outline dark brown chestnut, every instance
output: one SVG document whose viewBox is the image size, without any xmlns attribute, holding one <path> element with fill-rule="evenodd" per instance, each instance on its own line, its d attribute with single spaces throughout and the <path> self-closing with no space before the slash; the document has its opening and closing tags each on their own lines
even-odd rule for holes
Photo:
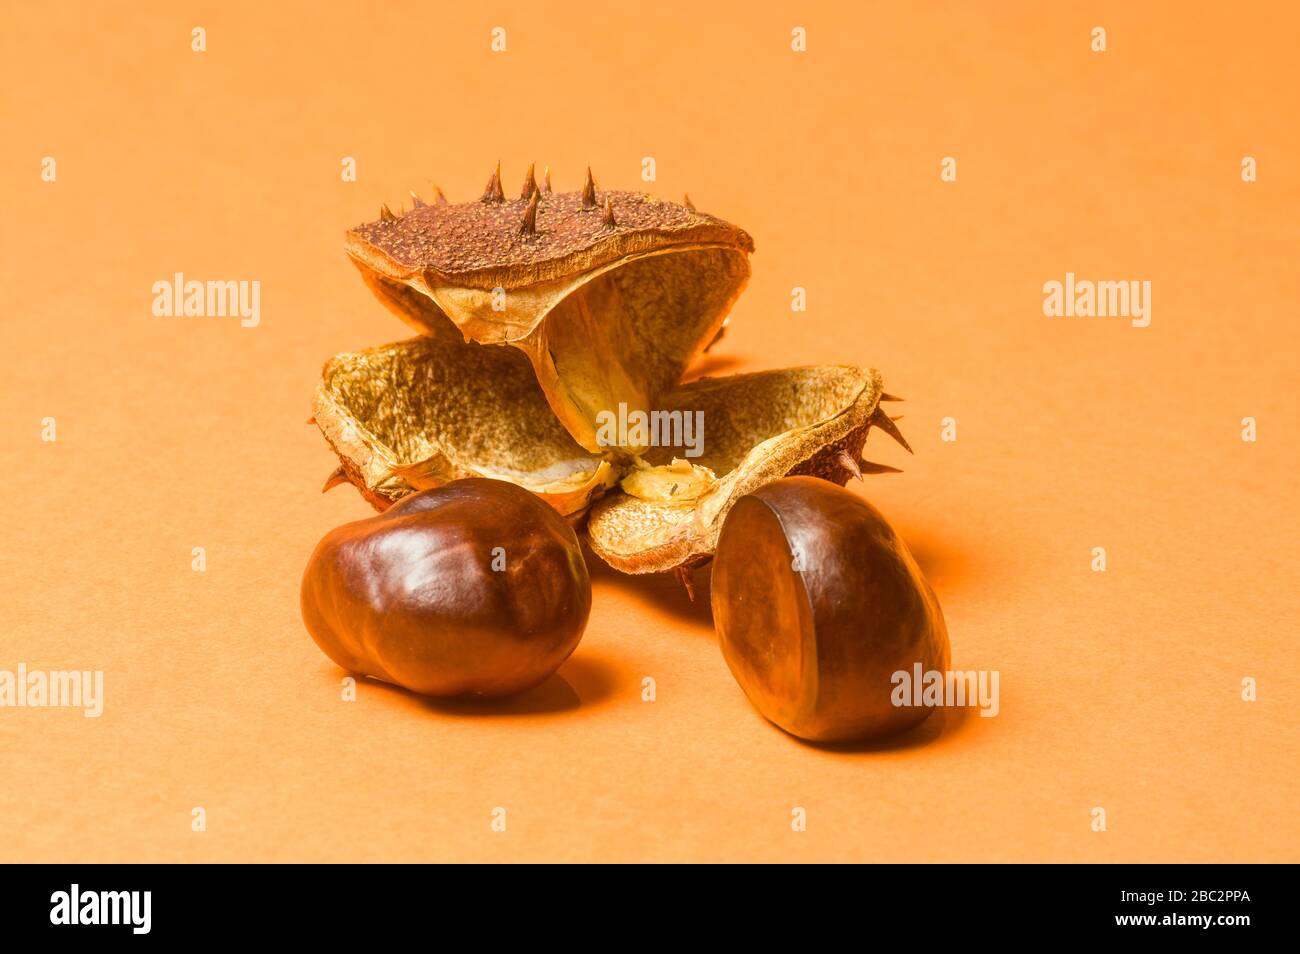
<svg viewBox="0 0 1300 954">
<path fill-rule="evenodd" d="M 471 478 L 405 497 L 382 514 L 333 529 L 317 546 L 304 573 L 301 597 L 302 616 L 315 642 L 338 666 L 436 697 L 498 697 L 520 692 L 545 680 L 576 648 L 587 622 L 591 600 L 590 580 L 575 532 L 562 516 L 527 490 L 505 481 Z"/>
<path fill-rule="evenodd" d="M 748 698 L 765 717 L 792 734 L 809 740 L 834 741 L 872 737 L 906 729 L 923 721 L 932 711 L 930 707 L 893 704 L 894 674 L 920 663 L 925 672 L 948 670 L 949 638 L 938 601 L 904 543 L 875 508 L 846 489 L 814 477 L 792 477 L 775 481 L 736 501 L 721 531 L 712 572 L 712 612 L 726 661 Z"/>
</svg>

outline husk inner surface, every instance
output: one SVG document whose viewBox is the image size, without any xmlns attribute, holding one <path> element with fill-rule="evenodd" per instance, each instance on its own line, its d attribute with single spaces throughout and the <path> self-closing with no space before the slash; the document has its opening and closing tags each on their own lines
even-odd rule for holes
<svg viewBox="0 0 1300 954">
<path fill-rule="evenodd" d="M 674 457 L 686 457 L 692 463 L 709 468 L 721 479 L 739 467 L 756 446 L 777 436 L 807 428 L 832 418 L 851 405 L 864 388 L 864 373 L 858 368 L 825 366 L 787 369 L 699 380 L 683 386 L 664 398 L 665 410 L 695 415 L 702 426 L 701 456 L 690 456 L 684 444 L 651 447 L 641 457 L 652 465 L 669 464 Z"/>
<path fill-rule="evenodd" d="M 591 452 L 607 450 L 597 442 L 597 415 L 604 410 L 651 410 L 662 395 L 676 386 L 685 368 L 716 333 L 750 275 L 745 253 L 725 245 L 680 245 L 632 255 L 578 275 L 497 293 L 492 290 L 436 284 L 436 279 L 417 274 L 401 282 L 384 276 L 358 261 L 364 277 L 380 299 L 406 321 L 426 334 L 442 336 L 450 319 L 464 337 L 480 342 L 513 344 L 528 356 L 542 390 L 554 413 L 577 442 Z"/>
<path fill-rule="evenodd" d="M 792 472 L 834 446 L 842 446 L 853 434 L 863 436 L 881 393 L 876 373 L 849 366 L 823 366 L 789 369 L 702 380 L 680 387 L 666 402 L 671 408 L 703 412 L 705 453 L 690 462 L 711 469 L 719 478 L 709 491 L 688 506 L 676 506 L 657 499 L 643 499 L 616 488 L 594 506 L 588 525 L 588 535 L 597 554 L 624 572 L 650 572 L 697 561 L 712 552 L 721 523 L 734 500 L 764 484 Z M 646 462 L 660 467 L 683 453 L 680 448 L 655 447 L 642 457 Z"/>
<path fill-rule="evenodd" d="M 390 500 L 464 476 L 479 475 L 508 480 L 540 494 L 564 514 L 577 514 L 612 487 L 592 512 L 588 530 L 597 553 L 628 573 L 662 568 L 711 553 L 718 526 L 734 498 L 780 476 L 865 427 L 879 397 L 879 376 L 859 368 L 832 366 L 787 369 L 695 381 L 668 394 L 656 416 L 676 426 L 655 430 L 653 445 L 637 458 L 610 452 L 604 458 L 579 446 L 554 416 L 522 351 L 464 342 L 450 330 L 333 358 L 326 366 L 317 398 L 317 419 L 327 437 L 372 493 Z M 639 484 L 645 484 L 647 467 L 668 471 L 645 500 L 614 485 L 624 476 L 640 472 Z M 675 482 L 684 493 L 679 501 L 672 492 Z"/>
<path fill-rule="evenodd" d="M 417 490 L 470 474 L 500 477 L 540 492 L 562 493 L 579 489 L 609 467 L 577 444 L 552 414 L 525 356 L 515 349 L 476 345 L 442 335 L 421 337 L 373 349 L 336 356 L 325 366 L 320 395 L 334 410 L 337 430 L 346 431 L 381 460 L 388 471 Z"/>
</svg>

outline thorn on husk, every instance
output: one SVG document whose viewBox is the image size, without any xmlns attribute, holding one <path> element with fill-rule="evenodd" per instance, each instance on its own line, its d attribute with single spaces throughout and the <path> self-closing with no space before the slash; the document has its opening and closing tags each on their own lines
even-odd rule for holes
<svg viewBox="0 0 1300 954">
<path fill-rule="evenodd" d="M 708 353 L 714 346 L 718 344 L 725 335 L 730 319 L 728 316 L 709 343 L 703 350 L 703 353 Z"/>
<path fill-rule="evenodd" d="M 695 592 L 690 570 L 682 566 L 677 566 L 674 571 L 678 580 L 686 591 L 689 601 L 695 603 Z"/>
<path fill-rule="evenodd" d="M 905 400 L 905 399 L 883 392 L 882 392 L 879 398 L 880 401 L 892 401 L 896 402 Z"/>
<path fill-rule="evenodd" d="M 871 417 L 870 424 L 882 430 L 906 449 L 909 453 L 913 452 L 906 440 L 894 423 L 881 409 L 877 408 Z"/>
<path fill-rule="evenodd" d="M 380 217 L 381 221 L 396 221 L 398 218 L 385 203 L 380 208 Z"/>
<path fill-rule="evenodd" d="M 684 205 L 687 210 L 695 214 L 696 209 L 691 200 L 689 194 L 685 194 L 684 199 Z"/>
<path fill-rule="evenodd" d="M 449 204 L 447 199 L 441 188 L 436 185 L 433 186 L 435 204 L 440 205 L 445 205 Z"/>
<path fill-rule="evenodd" d="M 530 163 L 521 190 L 520 199 L 528 199 L 539 190 L 535 178 L 535 164 Z"/>
<path fill-rule="evenodd" d="M 582 208 L 585 210 L 591 210 L 597 208 L 597 204 L 594 181 L 590 167 L 588 165 L 582 196 Z"/>
<path fill-rule="evenodd" d="M 841 448 L 837 455 L 837 459 L 841 467 L 850 474 L 851 477 L 858 480 L 862 480 L 862 474 L 857 462 L 846 448 Z"/>
<path fill-rule="evenodd" d="M 497 165 L 490 179 L 489 179 L 481 200 L 486 203 L 497 203 L 504 202 L 504 194 L 501 182 L 500 171 L 500 162 L 498 161 Z"/>
<path fill-rule="evenodd" d="M 535 189 L 532 193 L 519 230 L 520 235 L 529 236 L 536 234 L 536 217 L 540 196 L 540 192 Z"/>
<path fill-rule="evenodd" d="M 349 481 L 344 467 L 340 465 L 328 477 L 322 488 L 322 494 L 341 484 Z"/>
<path fill-rule="evenodd" d="M 890 466 L 864 460 L 860 461 L 860 469 L 862 473 L 869 474 L 902 473 L 900 469 Z"/>
<path fill-rule="evenodd" d="M 420 208 L 425 206 L 426 204 L 414 190 L 410 190 L 409 193 L 413 201 L 413 208 Z"/>
<path fill-rule="evenodd" d="M 552 193 L 552 187 L 549 166 L 544 169 L 542 185 L 542 191 L 547 194 Z"/>
<path fill-rule="evenodd" d="M 603 225 L 608 228 L 614 228 L 616 223 L 610 198 L 607 194 L 605 202 Z"/>
</svg>

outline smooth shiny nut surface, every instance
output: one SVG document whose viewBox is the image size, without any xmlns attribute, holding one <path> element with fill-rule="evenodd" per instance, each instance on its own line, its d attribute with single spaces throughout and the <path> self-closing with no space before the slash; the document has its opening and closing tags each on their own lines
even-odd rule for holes
<svg viewBox="0 0 1300 954">
<path fill-rule="evenodd" d="M 790 477 L 772 483 L 739 500 L 730 511 L 720 536 L 712 573 L 712 610 L 725 659 L 749 699 L 764 716 L 792 734 L 809 740 L 832 741 L 866 738 L 904 730 L 922 722 L 933 711 L 929 707 L 892 705 L 893 673 L 912 670 L 917 662 L 927 671 L 947 671 L 949 655 L 948 637 L 940 605 L 907 548 L 876 509 L 847 490 L 815 477 Z"/>
<path fill-rule="evenodd" d="M 552 674 L 577 646 L 587 621 L 591 600 L 589 577 L 575 533 L 562 516 L 530 492 L 503 481 L 474 478 L 405 497 L 384 513 L 336 528 L 319 542 L 304 573 L 301 598 L 303 620 L 316 643 L 339 666 L 426 694 L 447 697 L 499 697 L 532 688 Z"/>
</svg>

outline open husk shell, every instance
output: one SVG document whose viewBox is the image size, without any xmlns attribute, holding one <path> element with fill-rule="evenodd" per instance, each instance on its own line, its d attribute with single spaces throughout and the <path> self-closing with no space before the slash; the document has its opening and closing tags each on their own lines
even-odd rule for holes
<svg viewBox="0 0 1300 954">
<path fill-rule="evenodd" d="M 609 463 L 578 446 L 552 413 L 525 358 L 517 350 L 466 343 L 453 334 L 437 334 L 337 356 L 325 364 L 313 404 L 314 420 L 342 463 L 338 477 L 352 483 L 378 509 L 383 510 L 401 497 L 464 477 L 502 478 L 532 491 L 564 515 L 581 513 L 592 498 L 616 479 Z"/>
<path fill-rule="evenodd" d="M 582 448 L 598 453 L 595 418 L 600 410 L 624 405 L 647 412 L 658 405 L 660 397 L 677 386 L 687 366 L 718 334 L 730 308 L 748 280 L 752 240 L 743 230 L 694 209 L 635 192 L 597 190 L 590 176 L 583 191 L 555 193 L 538 188 L 530 169 L 519 199 L 506 200 L 497 170 L 480 199 L 463 203 L 423 203 L 399 215 L 385 209 L 380 219 L 347 232 L 346 250 L 376 295 L 409 324 L 427 334 L 450 322 L 469 341 L 513 346 L 525 355 L 555 416 Z"/>
<path fill-rule="evenodd" d="M 787 474 L 812 474 L 842 484 L 860 473 L 862 448 L 872 424 L 894 429 L 879 408 L 881 384 L 878 372 L 845 365 L 797 368 L 691 381 L 665 396 L 663 411 L 699 417 L 702 441 L 692 447 L 659 445 L 634 458 L 617 449 L 601 457 L 579 446 L 553 416 L 524 357 L 513 349 L 476 345 L 444 334 L 425 336 L 335 357 L 326 363 L 314 402 L 315 421 L 342 463 L 329 485 L 346 479 L 380 511 L 406 495 L 468 476 L 502 478 L 532 491 L 575 523 L 593 503 L 586 529 L 593 551 L 615 568 L 628 573 L 656 572 L 700 564 L 713 553 L 723 520 L 734 499 Z M 647 468 L 664 468 L 673 462 L 709 475 L 707 490 L 686 501 L 668 503 L 627 492 Z"/>
<path fill-rule="evenodd" d="M 861 452 L 871 425 L 886 419 L 880 410 L 881 380 L 877 371 L 845 366 L 820 366 L 762 372 L 691 382 L 669 396 L 666 403 L 669 408 L 703 412 L 705 453 L 693 462 L 718 475 L 710 491 L 682 506 L 640 498 L 616 488 L 594 504 L 586 527 L 592 551 L 616 569 L 628 573 L 658 572 L 699 565 L 713 554 L 723 521 L 734 501 L 769 482 L 791 474 L 808 474 L 842 484 L 862 473 Z M 649 463 L 664 463 L 672 449 L 656 448 L 645 455 Z"/>
<path fill-rule="evenodd" d="M 862 447 L 873 425 L 907 446 L 879 402 L 886 399 L 877 371 L 845 366 L 795 368 L 680 383 L 687 367 L 721 335 L 729 310 L 747 282 L 753 242 L 743 230 L 695 209 L 634 192 L 598 190 L 589 171 L 582 191 L 553 193 L 548 173 L 539 187 L 530 167 L 518 199 L 506 199 L 498 166 L 480 199 L 452 204 L 441 196 L 395 214 L 385 205 L 378 220 L 349 230 L 345 248 L 374 294 L 422 336 L 335 357 L 326 363 L 314 400 L 314 420 L 341 461 L 324 488 L 349 481 L 380 511 L 406 495 L 470 476 L 507 480 L 535 493 L 577 525 L 584 521 L 593 552 L 628 574 L 684 570 L 710 559 L 731 503 L 767 483 L 790 474 L 809 474 L 837 482 L 893 468 L 861 461 Z M 699 441 L 682 446 L 629 432 L 611 445 L 600 421 L 616 409 L 625 415 L 677 413 L 702 422 Z"/>
</svg>

